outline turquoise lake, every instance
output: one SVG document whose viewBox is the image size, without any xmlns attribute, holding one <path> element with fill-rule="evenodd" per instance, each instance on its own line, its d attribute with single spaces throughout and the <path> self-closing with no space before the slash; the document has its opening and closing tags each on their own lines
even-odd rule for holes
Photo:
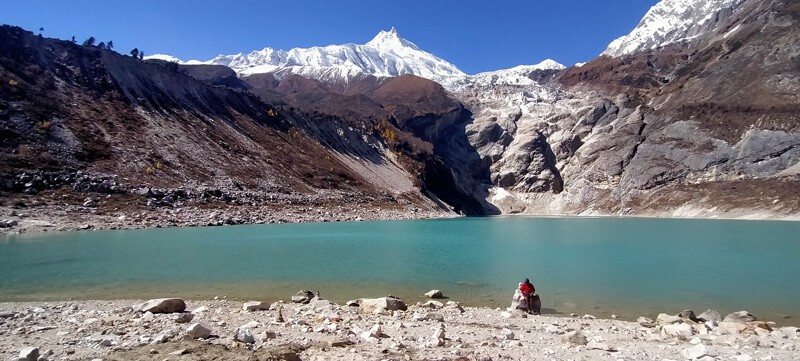
<svg viewBox="0 0 800 361">
<path fill-rule="evenodd" d="M 188 299 L 226 297 L 233 299 L 286 300 L 301 288 L 320 292 L 323 297 L 339 302 L 362 297 L 377 297 L 392 294 L 410 302 L 420 301 L 429 289 L 441 289 L 447 297 L 466 305 L 508 307 L 513 291 L 525 277 L 529 277 L 542 297 L 544 314 L 589 313 L 602 318 L 615 314 L 627 319 L 692 309 L 699 313 L 710 307 L 724 313 L 746 309 L 762 319 L 794 325 L 800 316 L 800 222 L 617 218 L 547 218 L 489 217 L 435 220 L 265 225 L 31 234 L 0 238 L 0 301 L 141 298 L 176 296 Z"/>
</svg>

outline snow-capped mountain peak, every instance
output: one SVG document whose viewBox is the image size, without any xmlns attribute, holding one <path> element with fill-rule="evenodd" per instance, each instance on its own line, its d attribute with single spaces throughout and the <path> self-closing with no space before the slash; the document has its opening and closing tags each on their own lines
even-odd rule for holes
<svg viewBox="0 0 800 361">
<path fill-rule="evenodd" d="M 381 31 L 371 40 L 364 45 L 376 48 L 388 50 L 390 49 L 395 50 L 401 50 L 405 48 L 409 48 L 413 50 L 420 50 L 417 45 L 401 37 L 394 26 L 388 31 Z"/>
<path fill-rule="evenodd" d="M 412 74 L 434 80 L 465 75 L 456 66 L 421 49 L 415 44 L 401 37 L 394 27 L 387 31 L 381 31 L 371 40 L 364 45 L 352 44 L 334 45 L 306 48 L 295 48 L 287 51 L 273 49 L 269 47 L 244 54 L 220 55 L 208 61 L 189 60 L 186 64 L 214 64 L 228 66 L 243 76 L 260 73 L 273 72 L 279 77 L 291 74 L 297 74 L 310 78 L 331 82 L 348 82 L 352 79 L 369 75 L 384 77 Z"/>
<path fill-rule="evenodd" d="M 629 54 L 639 51 L 691 40 L 711 30 L 720 22 L 734 13 L 745 0 L 663 0 L 651 8 L 632 32 L 613 41 L 602 54 L 613 57 Z"/>
</svg>

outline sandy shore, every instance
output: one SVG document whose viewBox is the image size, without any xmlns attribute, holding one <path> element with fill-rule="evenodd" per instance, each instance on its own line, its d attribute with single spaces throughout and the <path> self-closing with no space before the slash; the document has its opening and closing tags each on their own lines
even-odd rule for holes
<svg viewBox="0 0 800 361">
<path fill-rule="evenodd" d="M 396 305 L 381 299 L 363 300 L 360 306 L 338 305 L 326 300 L 313 299 L 307 304 L 286 302 L 246 304 L 242 301 L 217 300 L 185 301 L 185 311 L 178 313 L 134 312 L 138 300 L 0 303 L 0 359 L 15 360 L 27 354 L 29 359 L 50 360 L 334 360 L 679 360 L 693 359 L 714 360 L 795 360 L 800 358 L 800 341 L 797 327 L 772 328 L 769 322 L 751 321 L 744 314 L 699 323 L 679 317 L 662 315 L 656 320 L 641 319 L 637 322 L 594 318 L 590 315 L 567 317 L 537 316 L 501 309 L 462 307 L 453 301 L 420 303 L 408 306 L 406 310 L 392 310 Z M 202 334 L 203 328 L 210 330 L 209 338 Z"/>
</svg>

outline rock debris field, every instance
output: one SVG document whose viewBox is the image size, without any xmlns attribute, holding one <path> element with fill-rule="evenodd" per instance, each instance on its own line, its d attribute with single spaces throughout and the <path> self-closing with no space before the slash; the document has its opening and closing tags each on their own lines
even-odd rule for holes
<svg viewBox="0 0 800 361">
<path fill-rule="evenodd" d="M 744 311 L 722 316 L 710 310 L 697 315 L 687 310 L 678 315 L 661 314 L 655 321 L 641 316 L 637 322 L 595 318 L 591 315 L 560 317 L 528 315 L 519 310 L 463 307 L 451 300 L 433 299 L 410 306 L 395 297 L 352 300 L 340 306 L 303 290 L 286 302 L 234 301 L 223 299 L 185 301 L 181 299 L 35 302 L 0 303 L 0 360 L 576 360 L 796 360 L 800 358 L 798 328 L 773 326 Z"/>
</svg>

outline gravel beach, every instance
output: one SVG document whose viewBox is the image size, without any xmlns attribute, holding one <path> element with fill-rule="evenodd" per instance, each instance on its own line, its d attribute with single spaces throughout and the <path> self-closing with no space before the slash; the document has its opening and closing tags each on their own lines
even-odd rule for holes
<svg viewBox="0 0 800 361">
<path fill-rule="evenodd" d="M 776 327 L 745 312 L 722 316 L 709 311 L 699 315 L 685 312 L 680 316 L 661 314 L 655 321 L 641 317 L 637 322 L 594 318 L 591 314 L 562 317 L 528 315 L 519 310 L 463 307 L 453 300 L 432 300 L 409 306 L 392 297 L 354 300 L 342 305 L 300 293 L 290 300 L 274 302 L 245 302 L 222 299 L 193 301 L 177 299 L 154 300 L 146 303 L 141 300 L 35 302 L 0 303 L 0 354 L 3 360 L 692 360 L 797 360 L 800 356 L 797 327 Z"/>
</svg>

